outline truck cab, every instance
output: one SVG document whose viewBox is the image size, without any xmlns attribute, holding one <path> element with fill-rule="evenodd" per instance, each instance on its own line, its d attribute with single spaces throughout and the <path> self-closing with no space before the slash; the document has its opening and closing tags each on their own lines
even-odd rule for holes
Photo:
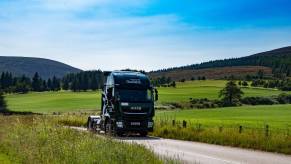
<svg viewBox="0 0 291 164">
<path fill-rule="evenodd" d="M 122 135 L 129 132 L 138 133 L 142 136 L 146 136 L 148 132 L 152 132 L 154 124 L 153 118 L 155 114 L 154 102 L 158 100 L 158 94 L 151 84 L 149 78 L 145 74 L 137 72 L 127 71 L 114 71 L 112 72 L 105 73 L 106 78 L 107 77 L 102 94 L 101 101 L 101 112 L 99 129 L 105 131 L 105 133 L 112 134 Z"/>
</svg>

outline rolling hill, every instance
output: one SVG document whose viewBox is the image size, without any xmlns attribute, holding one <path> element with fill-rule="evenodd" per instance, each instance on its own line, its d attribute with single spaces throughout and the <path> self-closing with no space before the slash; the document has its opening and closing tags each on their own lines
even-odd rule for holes
<svg viewBox="0 0 291 164">
<path fill-rule="evenodd" d="M 226 76 L 234 75 L 241 76 L 256 74 L 260 69 L 266 74 L 278 74 L 282 75 L 291 76 L 291 46 L 288 47 L 285 47 L 252 55 L 244 57 L 219 60 L 211 61 L 199 64 L 187 65 L 188 66 L 177 67 L 155 71 L 150 72 L 149 74 L 152 78 L 163 77 L 161 76 L 170 77 L 175 80 L 179 80 L 184 79 L 188 80 L 193 77 L 204 76 L 209 79 L 218 79 L 222 78 Z"/>
<path fill-rule="evenodd" d="M 55 76 L 60 78 L 69 73 L 74 73 L 82 71 L 82 70 L 73 67 L 63 63 L 57 61 L 46 59 L 41 58 L 23 57 L 16 57 L 0 56 L 0 72 L 11 72 L 13 75 L 18 76 L 25 75 L 31 77 L 33 76 L 35 72 L 38 72 L 43 79 L 47 79 L 47 78 Z"/>
</svg>

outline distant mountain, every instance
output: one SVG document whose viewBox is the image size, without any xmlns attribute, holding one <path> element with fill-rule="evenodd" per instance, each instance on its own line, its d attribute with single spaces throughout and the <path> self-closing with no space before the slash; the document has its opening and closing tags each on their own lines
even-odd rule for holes
<svg viewBox="0 0 291 164">
<path fill-rule="evenodd" d="M 60 78 L 69 73 L 74 73 L 82 71 L 82 70 L 73 67 L 63 63 L 57 61 L 46 59 L 41 58 L 23 57 L 16 57 L 0 56 L 0 72 L 5 72 L 7 71 L 12 73 L 13 75 L 18 76 L 25 75 L 31 77 L 33 76 L 35 72 L 38 72 L 43 79 L 47 79 L 47 78 L 55 76 Z"/>
<path fill-rule="evenodd" d="M 203 74 L 203 70 L 206 69 L 209 73 L 204 75 L 211 79 L 220 78 L 224 76 L 235 75 L 241 75 L 239 69 L 243 70 L 244 75 L 247 74 L 252 74 L 259 69 L 267 72 L 265 73 L 279 74 L 283 74 L 287 76 L 291 76 L 291 46 L 286 47 L 269 51 L 256 54 L 244 57 L 220 60 L 211 61 L 199 64 L 195 64 L 191 65 L 166 69 L 150 72 L 150 76 L 154 78 L 164 76 L 173 78 L 177 80 L 187 77 L 186 80 L 193 77 L 197 77 L 197 70 L 200 70 L 201 75 Z M 215 76 L 215 72 L 219 71 L 219 69 L 221 73 L 221 77 Z M 229 71 L 225 71 L 226 66 Z M 246 68 L 251 72 L 247 72 L 245 68 Z M 235 69 L 237 71 L 231 71 L 231 69 Z M 184 76 L 179 78 L 179 74 Z M 222 73 L 224 69 L 225 73 Z M 175 76 L 171 75 L 175 74 Z M 209 70 L 214 69 L 211 71 Z"/>
</svg>

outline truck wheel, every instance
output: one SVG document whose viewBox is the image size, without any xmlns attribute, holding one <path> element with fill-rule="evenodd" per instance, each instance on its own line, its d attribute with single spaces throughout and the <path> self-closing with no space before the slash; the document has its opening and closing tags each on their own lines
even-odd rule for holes
<svg viewBox="0 0 291 164">
<path fill-rule="evenodd" d="M 123 132 L 116 132 L 116 134 L 118 137 L 122 137 L 123 136 Z"/>
<path fill-rule="evenodd" d="M 88 118 L 87 125 L 87 130 L 90 131 L 91 129 L 91 120 L 92 119 Z"/>
<path fill-rule="evenodd" d="M 111 124 L 108 120 L 108 122 L 106 122 L 105 127 L 105 134 L 110 135 L 112 135 L 112 129 Z"/>
<path fill-rule="evenodd" d="M 140 136 L 142 137 L 146 137 L 148 134 L 148 132 L 146 131 L 142 131 L 144 132 L 140 132 Z"/>
</svg>

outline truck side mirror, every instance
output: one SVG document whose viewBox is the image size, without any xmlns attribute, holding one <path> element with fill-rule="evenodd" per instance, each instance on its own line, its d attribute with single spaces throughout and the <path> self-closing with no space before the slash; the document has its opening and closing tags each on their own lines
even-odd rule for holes
<svg viewBox="0 0 291 164">
<path fill-rule="evenodd" d="M 158 91 L 159 90 L 155 89 L 155 101 L 158 101 L 159 97 L 158 99 Z"/>
</svg>

